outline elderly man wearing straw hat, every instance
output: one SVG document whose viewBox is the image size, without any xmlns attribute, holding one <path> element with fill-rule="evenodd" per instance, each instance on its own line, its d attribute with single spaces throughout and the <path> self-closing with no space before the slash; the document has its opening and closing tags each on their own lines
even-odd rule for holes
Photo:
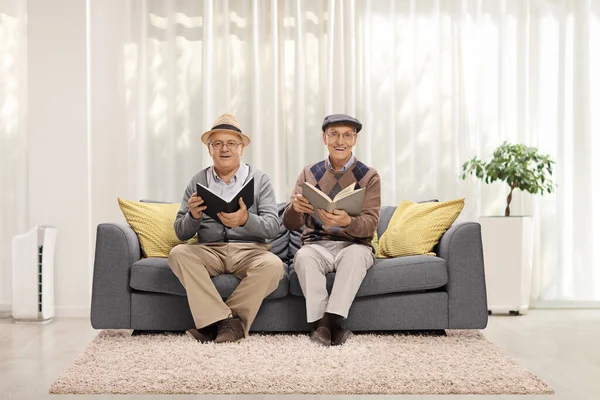
<svg viewBox="0 0 600 400">
<path fill-rule="evenodd" d="M 202 135 L 201 140 L 207 146 L 214 164 L 196 174 L 191 180 L 185 190 L 182 203 L 174 224 L 175 232 L 180 240 L 185 241 L 198 234 L 198 244 L 180 244 L 171 250 L 168 261 L 170 267 L 185 288 L 195 326 L 187 331 L 188 335 L 201 342 L 214 341 L 218 343 L 238 341 L 247 335 L 264 298 L 276 289 L 284 274 L 282 261 L 271 252 L 266 240 L 275 238 L 279 230 L 279 223 L 274 192 L 269 177 L 264 173 L 240 161 L 244 148 L 250 144 L 250 138 L 242 132 L 235 117 L 229 114 L 218 117 L 211 130 Z M 254 178 L 254 204 L 248 209 L 241 198 L 238 211 L 231 213 L 218 213 L 220 223 L 203 214 L 206 207 L 202 198 L 196 194 L 196 184 L 200 183 L 226 200 L 231 200 L 250 178 Z M 233 274 L 242 280 L 225 302 L 210 278 L 225 273 Z"/>
<path fill-rule="evenodd" d="M 322 139 L 330 154 L 325 160 L 304 167 L 298 178 L 290 200 L 284 211 L 283 222 L 287 229 L 294 230 L 304 226 L 302 237 L 303 245 L 294 257 L 294 268 L 306 301 L 307 321 L 312 324 L 310 339 L 327 346 L 343 344 L 352 333 L 339 324 L 347 317 L 354 298 L 368 270 L 374 264 L 374 254 L 371 242 L 379 222 L 381 197 L 380 190 L 380 178 L 376 170 L 360 162 L 351 152 L 363 125 L 355 118 L 341 113 L 325 117 L 322 126 Z M 303 182 L 309 182 L 333 199 L 341 190 L 351 185 L 366 189 L 361 214 L 353 217 L 342 210 L 335 210 L 331 213 L 324 210 L 317 210 L 320 221 L 313 217 L 314 209 L 302 192 Z M 326 275 L 331 272 L 336 273 L 331 293 L 326 292 Z"/>
</svg>

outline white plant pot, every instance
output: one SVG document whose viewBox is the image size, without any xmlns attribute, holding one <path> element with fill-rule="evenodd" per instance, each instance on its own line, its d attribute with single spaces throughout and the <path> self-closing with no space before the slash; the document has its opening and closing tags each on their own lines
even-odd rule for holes
<svg viewBox="0 0 600 400">
<path fill-rule="evenodd" d="M 533 216 L 512 216 L 510 217 L 480 217 L 482 236 L 488 309 L 492 313 L 499 313 L 522 314 L 528 311 L 530 299 L 533 256 Z"/>
</svg>

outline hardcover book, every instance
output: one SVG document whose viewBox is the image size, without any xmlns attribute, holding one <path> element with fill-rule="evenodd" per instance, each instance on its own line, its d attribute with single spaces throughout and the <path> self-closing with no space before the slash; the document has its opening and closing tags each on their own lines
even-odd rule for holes
<svg viewBox="0 0 600 400">
<path fill-rule="evenodd" d="M 221 224 L 217 214 L 220 212 L 231 213 L 240 210 L 239 200 L 240 196 L 248 209 L 253 205 L 254 199 L 254 178 L 252 177 L 238 192 L 229 202 L 198 182 L 196 185 L 197 189 L 197 195 L 201 197 L 204 201 L 204 204 L 207 208 L 202 212 Z"/>
<path fill-rule="evenodd" d="M 332 199 L 330 197 L 310 183 L 304 181 L 303 186 L 303 196 L 307 198 L 312 206 L 315 208 L 314 217 L 318 218 L 317 209 L 323 209 L 331 213 L 336 209 L 346 211 L 349 215 L 354 216 L 361 215 L 365 192 L 365 188 L 361 188 L 355 189 L 355 183 L 352 184 L 342 190 Z"/>
</svg>

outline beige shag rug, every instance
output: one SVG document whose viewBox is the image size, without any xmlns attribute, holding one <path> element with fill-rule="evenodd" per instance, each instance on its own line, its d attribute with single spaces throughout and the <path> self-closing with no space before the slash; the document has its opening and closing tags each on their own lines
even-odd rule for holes
<svg viewBox="0 0 600 400">
<path fill-rule="evenodd" d="M 248 339 L 232 344 L 199 344 L 185 335 L 163 334 L 131 336 L 131 331 L 102 331 L 89 346 L 49 389 L 51 394 L 342 394 L 552 394 L 553 390 L 540 379 L 523 368 L 486 339 L 477 331 L 447 331 L 447 336 L 392 334 L 357 334 L 341 347 L 323 347 L 310 341 L 306 334 L 252 334 Z"/>
</svg>

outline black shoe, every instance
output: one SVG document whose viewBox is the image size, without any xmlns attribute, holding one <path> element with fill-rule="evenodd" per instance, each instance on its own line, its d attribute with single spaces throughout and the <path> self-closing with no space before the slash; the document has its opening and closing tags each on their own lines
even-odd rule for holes
<svg viewBox="0 0 600 400">
<path fill-rule="evenodd" d="M 331 333 L 329 329 L 325 327 L 319 327 L 310 334 L 310 339 L 315 342 L 316 342 L 325 346 L 330 346 L 331 344 Z"/>
<path fill-rule="evenodd" d="M 335 325 L 332 332 L 332 337 L 331 344 L 335 346 L 338 346 L 344 344 L 347 340 L 348 339 L 353 336 L 353 333 L 349 330 L 344 328 L 339 325 Z"/>
<path fill-rule="evenodd" d="M 203 343 L 210 342 L 215 340 L 217 335 L 217 327 L 215 323 L 206 327 L 199 329 L 193 328 L 186 331 L 186 334 L 197 341 Z"/>
<path fill-rule="evenodd" d="M 218 327 L 218 333 L 215 340 L 216 343 L 236 342 L 244 338 L 244 331 L 242 323 L 240 319 L 235 317 L 222 320 L 217 323 Z"/>
</svg>

